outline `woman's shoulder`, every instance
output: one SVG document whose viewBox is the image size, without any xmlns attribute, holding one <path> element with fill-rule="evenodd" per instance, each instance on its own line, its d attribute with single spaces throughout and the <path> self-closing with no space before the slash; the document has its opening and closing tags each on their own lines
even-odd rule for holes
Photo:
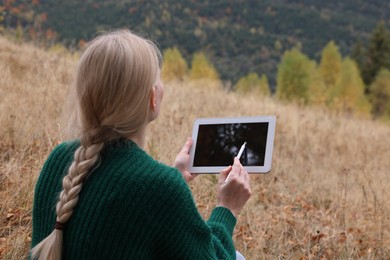
<svg viewBox="0 0 390 260">
<path fill-rule="evenodd" d="M 67 141 L 57 144 L 54 148 L 50 153 L 45 163 L 44 168 L 46 168 L 50 165 L 53 164 L 57 164 L 61 163 L 66 162 L 71 158 L 72 158 L 74 152 L 80 144 L 81 143 L 77 140 L 73 140 L 71 141 Z"/>
<path fill-rule="evenodd" d="M 54 157 L 58 157 L 62 155 L 68 154 L 74 152 L 80 145 L 80 141 L 78 140 L 67 140 L 69 141 L 64 141 L 60 143 L 57 144 L 52 151 L 49 156 L 49 158 Z"/>
<path fill-rule="evenodd" d="M 147 200 L 149 204 L 157 206 L 164 201 L 172 200 L 172 196 L 190 194 L 189 189 L 185 181 L 180 172 L 176 169 L 156 160 L 134 143 L 126 142 L 128 144 L 114 147 L 108 145 L 102 155 L 102 160 L 94 175 L 93 173 L 89 178 L 89 183 L 104 183 L 106 190 L 110 190 L 111 196 L 116 197 L 116 201 L 121 205 L 130 198 L 134 199 L 129 202 L 134 204 L 137 199 Z"/>
<path fill-rule="evenodd" d="M 163 181 L 168 178 L 167 182 L 175 179 L 180 182 L 182 178 L 180 172 L 175 168 L 167 165 L 155 159 L 131 140 L 127 140 L 120 143 L 108 144 L 102 154 L 102 163 L 106 169 L 109 166 L 115 168 L 116 174 L 125 175 L 141 178 L 146 178 L 146 181 Z"/>
</svg>

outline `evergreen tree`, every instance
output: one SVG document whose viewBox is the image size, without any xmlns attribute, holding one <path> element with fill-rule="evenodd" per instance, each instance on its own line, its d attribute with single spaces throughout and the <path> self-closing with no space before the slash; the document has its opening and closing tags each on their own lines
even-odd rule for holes
<svg viewBox="0 0 390 260">
<path fill-rule="evenodd" d="M 352 49 L 351 54 L 351 58 L 356 62 L 359 69 L 361 75 L 363 76 L 365 68 L 367 61 L 367 51 L 365 47 L 360 40 L 358 40 Z"/>
<path fill-rule="evenodd" d="M 380 22 L 374 30 L 372 34 L 370 39 L 369 44 L 367 51 L 367 60 L 362 71 L 363 79 L 368 87 L 372 83 L 380 69 L 383 68 L 390 69 L 390 35 L 389 31 L 385 27 L 384 22 Z M 370 89 L 366 89 L 366 93 L 370 93 Z"/>
<path fill-rule="evenodd" d="M 307 103 L 309 100 L 309 91 L 311 84 L 312 86 L 313 78 L 316 66 L 315 62 L 310 60 L 307 56 L 301 53 L 298 49 L 294 48 L 294 49 L 287 51 L 283 54 L 282 59 L 278 67 L 277 78 L 276 96 L 282 100 L 296 100 L 300 102 Z"/>
<path fill-rule="evenodd" d="M 195 80 L 203 79 L 214 80 L 219 80 L 219 76 L 217 71 L 213 65 L 212 65 L 204 54 L 200 52 L 194 54 L 191 65 L 190 75 L 190 79 Z"/>
<path fill-rule="evenodd" d="M 164 63 L 162 72 L 162 76 L 163 80 L 167 81 L 176 80 L 183 80 L 186 76 L 188 73 L 188 66 L 185 60 L 182 55 L 178 49 L 179 48 L 173 47 L 175 48 L 170 48 L 165 50 L 163 54 L 164 58 Z"/>
<path fill-rule="evenodd" d="M 269 87 L 268 80 L 265 74 L 264 73 L 260 79 L 257 73 L 250 73 L 244 77 L 241 78 L 237 83 L 235 87 L 236 91 L 242 93 L 258 93 L 261 95 L 269 95 L 270 93 Z"/>
<path fill-rule="evenodd" d="M 371 91 L 370 96 L 370 100 L 373 107 L 372 112 L 375 118 L 376 117 L 386 118 L 384 119 L 390 120 L 390 70 L 386 69 L 381 69 L 377 75 L 374 81 L 370 87 Z"/>
</svg>

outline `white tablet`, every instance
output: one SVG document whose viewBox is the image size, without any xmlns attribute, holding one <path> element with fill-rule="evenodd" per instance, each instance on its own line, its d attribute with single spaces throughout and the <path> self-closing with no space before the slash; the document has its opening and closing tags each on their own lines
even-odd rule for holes
<svg viewBox="0 0 390 260">
<path fill-rule="evenodd" d="M 233 163 L 233 159 L 241 152 L 240 161 L 248 173 L 268 173 L 271 169 L 276 118 L 273 116 L 255 116 L 253 117 L 215 118 L 199 118 L 195 120 L 192 134 L 193 144 L 190 151 L 190 161 L 189 172 L 194 173 L 219 173 L 220 171 Z"/>
</svg>

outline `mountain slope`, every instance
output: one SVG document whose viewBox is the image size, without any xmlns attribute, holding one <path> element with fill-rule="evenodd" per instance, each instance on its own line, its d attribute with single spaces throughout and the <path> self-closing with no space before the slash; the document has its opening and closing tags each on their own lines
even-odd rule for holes
<svg viewBox="0 0 390 260">
<path fill-rule="evenodd" d="M 228 0 L 207 0 L 203 1 L 189 0 L 165 0 L 108 1 L 100 0 L 76 1 L 47 0 L 38 2 L 32 6 L 36 13 L 46 14 L 43 27 L 54 29 L 59 35 L 59 40 L 75 45 L 80 39 L 88 40 L 98 31 L 121 27 L 129 27 L 156 40 L 162 49 L 177 45 L 189 63 L 194 52 L 201 50 L 206 52 L 221 74 L 223 79 L 235 82 L 241 77 L 250 72 L 267 73 L 273 84 L 278 63 L 283 52 L 295 46 L 300 46 L 303 52 L 314 58 L 319 59 L 322 48 L 331 40 L 335 40 L 344 55 L 348 54 L 358 38 L 365 42 L 369 34 L 380 20 L 385 20 L 386 24 L 390 25 L 390 2 L 386 0 L 367 1 L 363 0 L 330 1 L 310 0 Z"/>
</svg>

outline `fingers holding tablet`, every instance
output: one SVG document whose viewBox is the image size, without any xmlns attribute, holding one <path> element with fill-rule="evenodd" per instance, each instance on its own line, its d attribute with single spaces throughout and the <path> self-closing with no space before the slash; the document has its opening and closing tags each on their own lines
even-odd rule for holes
<svg viewBox="0 0 390 260">
<path fill-rule="evenodd" d="M 173 166 L 178 169 L 187 183 L 192 180 L 198 175 L 196 174 L 191 174 L 188 170 L 190 157 L 189 154 L 192 144 L 192 139 L 193 138 L 189 137 L 179 153 L 176 157 Z"/>
</svg>

